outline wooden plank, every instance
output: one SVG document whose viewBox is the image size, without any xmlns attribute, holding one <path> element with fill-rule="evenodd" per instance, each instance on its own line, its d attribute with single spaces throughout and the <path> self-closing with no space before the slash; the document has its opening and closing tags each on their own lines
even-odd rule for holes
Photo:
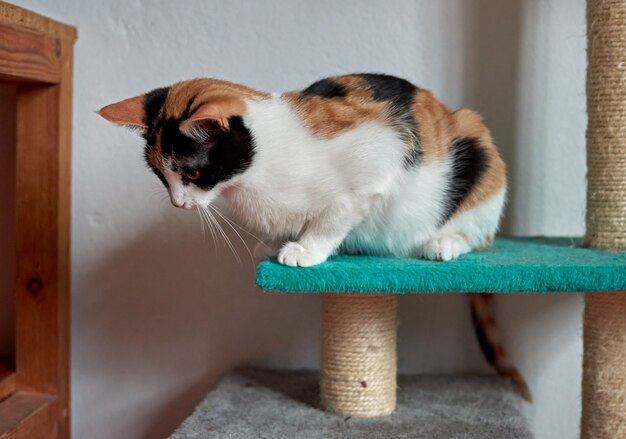
<svg viewBox="0 0 626 439">
<path fill-rule="evenodd" d="M 52 38 L 29 30 L 19 29 L 7 24 L 0 23 L 0 79 L 7 81 L 34 81 L 48 83 L 57 83 L 60 77 L 61 40 Z"/>
<path fill-rule="evenodd" d="M 16 214 L 16 269 L 17 273 L 16 296 L 16 364 L 19 386 L 25 390 L 55 394 L 57 390 L 59 322 L 57 254 L 58 248 L 58 124 L 50 115 L 58 111 L 58 87 L 34 85 L 26 86 L 21 84 L 18 88 L 17 107 Z"/>
<path fill-rule="evenodd" d="M 16 390 L 15 369 L 15 364 L 13 356 L 0 356 L 0 401 L 6 398 Z"/>
<path fill-rule="evenodd" d="M 0 140 L 0 191 L 0 229 L 1 233 L 0 244 L 0 367 L 2 363 L 2 355 L 14 352 L 15 305 L 14 288 L 15 266 L 15 211 L 15 130 L 16 123 L 15 110 L 16 84 L 0 83 Z"/>
<path fill-rule="evenodd" d="M 3 22 L 24 28 L 30 29 L 47 35 L 56 38 L 68 39 L 74 41 L 77 37 L 77 31 L 75 27 L 59 22 L 25 9 L 11 4 L 0 1 L 0 22 Z"/>
<path fill-rule="evenodd" d="M 59 438 L 70 438 L 70 338 L 70 272 L 71 262 L 70 258 L 71 232 L 71 174 L 72 116 L 73 53 L 73 41 L 66 40 L 61 43 L 61 79 L 58 86 L 59 90 L 59 109 L 57 115 L 57 119 L 59 127 L 59 139 L 57 155 L 58 165 L 58 225 L 57 229 L 58 237 L 57 263 L 58 277 L 58 284 L 59 352 L 59 369 L 57 377 L 58 383 L 57 390 L 59 413 Z"/>
<path fill-rule="evenodd" d="M 74 29 L 0 1 L 0 80 L 9 80 L 18 83 L 15 108 L 16 122 L 15 245 L 16 249 L 15 306 L 15 373 L 6 372 L 0 384 L 6 384 L 6 392 L 16 390 L 0 404 L 0 438 L 69 438 L 69 274 L 71 127 L 71 101 L 73 44 L 76 34 Z M 45 403 L 32 398 L 32 393 L 48 395 Z"/>
<path fill-rule="evenodd" d="M 22 84 L 18 86 L 17 105 L 17 152 L 16 167 L 18 178 L 16 184 L 16 245 L 17 254 L 16 301 L 16 382 L 18 389 L 58 395 L 59 438 L 69 437 L 69 296 L 70 170 L 72 43 L 65 41 L 61 43 L 62 73 L 59 84 L 52 86 Z"/>
<path fill-rule="evenodd" d="M 7 397 L 14 393 L 16 389 L 15 376 L 15 372 L 11 369 L 5 368 L 0 365 L 0 401 L 4 400 Z"/>
<path fill-rule="evenodd" d="M 0 439 L 49 439 L 58 437 L 58 426 L 56 418 L 56 413 L 58 409 L 56 406 L 56 399 L 54 396 L 42 394 L 34 394 L 23 392 L 17 392 L 5 400 L 0 403 Z"/>
</svg>

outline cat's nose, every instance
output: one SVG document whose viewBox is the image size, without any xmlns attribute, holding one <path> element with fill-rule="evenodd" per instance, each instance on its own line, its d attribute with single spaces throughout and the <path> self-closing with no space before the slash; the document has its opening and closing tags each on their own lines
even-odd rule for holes
<svg viewBox="0 0 626 439">
<path fill-rule="evenodd" d="M 189 202 L 186 202 L 180 199 L 173 199 L 171 200 L 173 205 L 178 208 L 183 208 L 187 210 L 192 209 L 193 207 L 193 203 Z"/>
<path fill-rule="evenodd" d="M 180 208 L 184 207 L 185 205 L 184 201 L 182 199 L 178 199 L 172 198 L 171 201 L 173 205 L 174 206 Z"/>
</svg>

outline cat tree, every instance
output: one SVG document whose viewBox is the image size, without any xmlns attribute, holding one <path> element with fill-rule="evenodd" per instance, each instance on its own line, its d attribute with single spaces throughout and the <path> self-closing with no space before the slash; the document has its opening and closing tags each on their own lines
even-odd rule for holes
<svg viewBox="0 0 626 439">
<path fill-rule="evenodd" d="M 588 110 L 587 149 L 588 179 L 585 245 L 605 249 L 626 249 L 626 0 L 587 0 L 588 40 L 587 104 Z M 395 358 L 396 296 L 392 294 L 359 295 L 330 293 L 323 296 L 323 330 L 321 380 L 321 406 L 343 414 L 358 416 L 381 416 L 391 413 L 395 406 Z M 583 437 L 596 439 L 626 437 L 626 293 L 587 294 L 584 323 L 584 344 Z M 497 269 L 484 274 L 483 289 L 477 283 L 479 275 L 458 282 L 456 291 L 606 291 L 626 289 L 625 270 L 626 258 L 616 253 L 614 272 L 605 274 L 598 264 L 604 255 L 595 252 L 586 254 L 577 263 L 592 271 L 577 286 L 572 278 L 581 276 L 580 265 L 571 272 L 565 271 L 559 274 L 561 285 L 549 285 L 548 278 L 566 267 L 580 249 L 565 250 L 562 261 L 554 260 L 552 267 L 544 255 L 539 255 L 536 266 L 530 265 L 528 243 L 517 242 L 514 250 L 518 263 L 508 267 L 531 268 L 527 273 L 503 270 L 504 279 L 496 275 Z M 342 262 L 337 262 L 337 268 L 322 268 L 328 275 L 322 282 L 268 263 L 259 267 L 258 284 L 269 289 L 292 290 L 332 291 L 338 287 L 343 291 L 398 291 L 404 289 L 416 291 L 449 291 L 449 285 L 423 285 L 424 281 L 412 280 L 399 288 L 400 279 L 391 279 L 387 287 L 378 289 L 363 285 L 345 288 L 346 279 L 341 278 Z M 430 283 L 459 281 L 454 262 L 440 269 L 440 277 Z M 425 276 L 418 263 L 408 262 L 409 270 L 416 278 Z M 387 269 L 398 264 L 381 262 L 386 266 L 373 277 L 397 276 Z M 357 282 L 364 267 L 361 260 L 350 285 Z M 535 285 L 520 285 L 530 278 L 541 280 Z M 511 284 L 499 288 L 494 286 L 506 280 Z M 555 243 L 541 251 L 553 252 Z M 485 257 L 499 257 L 493 253 Z M 480 264 L 467 269 L 478 269 Z M 428 270 L 437 271 L 433 265 Z M 484 281 L 491 278 L 494 283 Z"/>
<path fill-rule="evenodd" d="M 304 269 L 281 266 L 276 261 L 265 261 L 258 267 L 257 284 L 267 290 L 300 293 L 322 293 L 322 357 L 320 371 L 320 406 L 325 411 L 349 417 L 385 417 L 396 410 L 396 361 L 397 295 L 407 293 L 484 292 L 594 292 L 586 295 L 584 323 L 584 370 L 582 435 L 584 439 L 626 438 L 626 294 L 617 292 L 626 290 L 626 253 L 614 250 L 626 248 L 626 0 L 587 0 L 588 52 L 587 99 L 589 118 L 587 135 L 588 188 L 587 193 L 587 233 L 583 242 L 566 239 L 497 239 L 491 251 L 472 253 L 446 263 L 409 259 L 340 256 L 318 266 Z M 202 404 L 173 437 L 184 437 L 187 431 L 199 432 L 231 427 L 202 407 L 211 404 Z M 297 415 L 294 427 L 281 438 L 302 434 L 305 423 L 315 417 L 309 431 L 320 438 L 328 418 L 313 412 Z M 391 423 L 353 424 L 356 432 L 370 432 L 383 425 L 381 432 L 399 431 L 397 424 L 403 422 L 402 414 Z M 231 379 L 225 388 L 218 388 L 205 402 L 217 404 L 227 394 L 246 391 L 247 386 L 239 385 Z M 494 388 L 488 390 L 499 402 L 488 408 L 498 418 L 509 416 L 499 412 L 511 398 Z M 443 418 L 441 429 L 425 437 L 446 437 L 456 410 L 450 410 Z M 513 432 L 510 422 L 496 437 L 531 437 L 524 427 Z M 272 428 L 283 428 L 289 414 L 279 413 Z M 468 391 L 461 383 L 457 396 L 480 391 L 480 386 Z M 245 411 L 243 405 L 228 412 L 235 418 Z M 429 398 L 454 386 L 456 382 L 439 388 Z M 465 429 L 480 437 L 479 426 Z M 418 411 L 431 400 L 426 400 L 411 408 Z M 346 427 L 336 426 L 334 432 L 346 432 Z M 414 391 L 415 386 L 406 386 L 402 392 Z M 471 408 L 478 411 L 486 400 Z M 415 423 L 405 430 L 415 432 Z"/>
</svg>

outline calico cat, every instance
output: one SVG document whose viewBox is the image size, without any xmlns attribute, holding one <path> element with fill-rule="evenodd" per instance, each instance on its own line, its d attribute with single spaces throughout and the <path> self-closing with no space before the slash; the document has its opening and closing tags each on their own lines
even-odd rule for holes
<svg viewBox="0 0 626 439">
<path fill-rule="evenodd" d="M 174 207 L 208 209 L 219 197 L 239 224 L 263 238 L 267 253 L 275 256 L 282 265 L 306 267 L 322 263 L 333 253 L 377 254 L 448 261 L 474 249 L 489 248 L 497 231 L 506 195 L 505 165 L 480 115 L 466 108 L 452 112 L 429 92 L 405 80 L 383 74 L 355 74 L 325 78 L 301 90 L 277 94 L 264 93 L 232 82 L 206 78 L 181 82 L 103 107 L 98 113 L 109 121 L 142 129 L 146 142 L 145 157 L 148 165 L 167 188 Z M 486 298 L 478 295 L 472 300 L 474 319 L 481 344 L 487 356 L 500 372 L 513 378 L 522 392 L 528 392 L 518 372 L 509 365 L 498 341 Z"/>
</svg>

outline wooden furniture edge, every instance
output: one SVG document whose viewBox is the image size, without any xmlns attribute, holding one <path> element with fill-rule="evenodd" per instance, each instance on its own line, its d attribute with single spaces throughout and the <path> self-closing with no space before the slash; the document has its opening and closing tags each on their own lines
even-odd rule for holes
<svg viewBox="0 0 626 439">
<path fill-rule="evenodd" d="M 57 437 L 58 429 L 57 414 L 58 410 L 57 403 L 57 398 L 51 395 L 17 391 L 0 403 L 0 439 L 45 439 L 53 437 Z"/>
<path fill-rule="evenodd" d="M 55 437 L 69 438 L 69 280 L 71 128 L 72 40 L 62 40 L 60 44 L 61 71 L 59 83 L 52 86 L 37 84 L 20 84 L 17 89 L 16 168 L 19 177 L 16 182 L 16 378 L 16 390 L 56 395 L 53 411 L 55 418 Z"/>
<path fill-rule="evenodd" d="M 59 39 L 21 27 L 5 23 L 0 20 L 0 79 L 4 81 L 19 83 L 27 82 L 34 83 L 55 84 L 59 83 L 62 65 L 61 52 L 64 45 L 73 44 L 73 40 Z"/>
<path fill-rule="evenodd" d="M 16 281 L 16 331 L 15 362 L 0 369 L 0 439 L 69 438 L 69 277 L 71 122 L 73 45 L 77 34 L 74 28 L 0 1 L 0 28 L 3 34 L 0 69 L 0 79 L 17 83 L 16 166 L 19 177 L 16 183 L 16 250 L 17 254 Z M 19 203 L 36 201 L 36 212 L 28 214 Z"/>
<path fill-rule="evenodd" d="M 16 26 L 23 29 L 26 28 L 41 33 L 45 34 L 51 37 L 70 40 L 76 40 L 77 36 L 77 29 L 74 27 L 43 16 L 23 8 L 0 0 L 0 23 L 4 23 Z"/>
<path fill-rule="evenodd" d="M 16 390 L 16 386 L 15 373 L 12 369 L 4 368 L 0 365 L 0 403 L 6 398 L 12 394 Z"/>
</svg>

